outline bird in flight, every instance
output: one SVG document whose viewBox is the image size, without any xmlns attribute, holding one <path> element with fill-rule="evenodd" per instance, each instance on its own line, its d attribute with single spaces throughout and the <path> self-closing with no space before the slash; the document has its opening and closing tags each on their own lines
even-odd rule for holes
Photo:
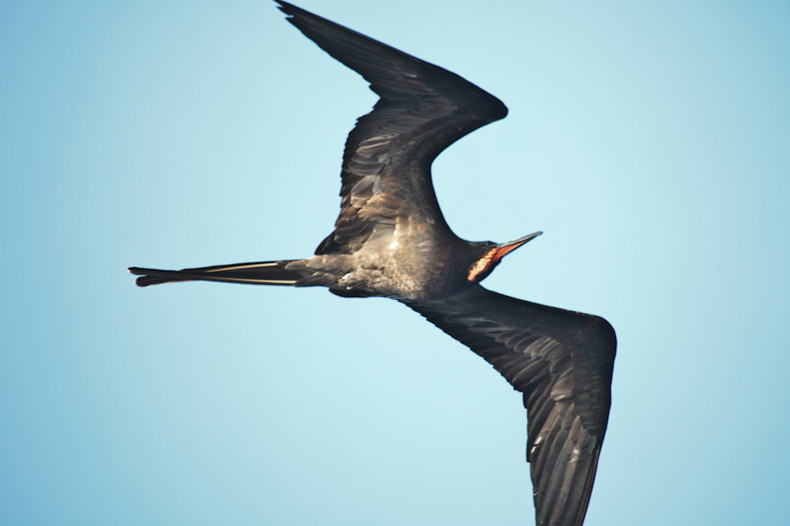
<svg viewBox="0 0 790 526">
<path fill-rule="evenodd" d="M 341 174 L 341 207 L 333 232 L 319 244 L 313 257 L 170 270 L 130 267 L 140 287 L 170 282 L 200 280 L 262 285 L 323 286 L 341 297 L 390 297 L 406 305 L 490 363 L 522 395 L 527 414 L 527 460 L 530 464 L 537 524 L 541 526 L 581 526 L 587 509 L 610 408 L 610 392 L 616 344 L 614 329 L 601 317 L 536 304 L 489 291 L 480 285 L 505 256 L 542 233 L 536 232 L 507 243 L 465 241 L 454 234 L 445 221 L 435 196 L 430 171 L 433 160 L 447 147 L 473 130 L 505 117 L 508 111 L 501 101 L 457 75 L 281 0 L 276 0 L 288 21 L 326 52 L 361 75 L 380 98 L 371 112 L 359 118 L 346 141 Z"/>
</svg>

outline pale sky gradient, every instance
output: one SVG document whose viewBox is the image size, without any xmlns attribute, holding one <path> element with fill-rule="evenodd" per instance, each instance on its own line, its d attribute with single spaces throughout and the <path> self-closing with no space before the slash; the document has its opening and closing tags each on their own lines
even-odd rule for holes
<svg viewBox="0 0 790 526">
<path fill-rule="evenodd" d="M 0 386 L 0 525 L 533 525 L 522 399 L 481 359 L 395 301 L 340 299 L 322 290 L 193 283 L 138 289 L 124 269 L 131 265 L 169 268 L 308 256 L 330 230 L 337 212 L 341 150 L 348 130 L 376 99 L 362 80 L 302 36 L 269 1 L 0 1 L 0 238 L 3 256 Z M 790 281 L 790 2 L 725 2 L 371 1 L 305 0 L 299 5 L 458 73 L 505 101 L 511 115 L 461 140 L 434 163 L 435 184 L 447 221 L 462 238 L 505 241 L 540 229 L 545 235 L 511 255 L 485 283 L 492 289 L 529 300 L 605 316 L 618 333 L 612 412 L 586 526 L 790 525 L 788 300 Z"/>
</svg>

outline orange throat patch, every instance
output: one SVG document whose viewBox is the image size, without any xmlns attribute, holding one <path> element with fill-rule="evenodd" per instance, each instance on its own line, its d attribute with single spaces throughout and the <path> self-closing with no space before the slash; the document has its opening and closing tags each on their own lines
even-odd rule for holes
<svg viewBox="0 0 790 526">
<path fill-rule="evenodd" d="M 475 264 L 470 270 L 467 276 L 467 281 L 474 282 L 479 275 L 486 270 L 495 259 L 499 259 L 497 257 L 499 250 L 498 248 L 493 248 L 475 263 Z"/>
</svg>

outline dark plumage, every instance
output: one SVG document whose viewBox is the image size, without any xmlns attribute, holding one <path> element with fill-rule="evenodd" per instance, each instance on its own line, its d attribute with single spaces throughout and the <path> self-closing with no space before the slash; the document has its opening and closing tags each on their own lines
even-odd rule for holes
<svg viewBox="0 0 790 526">
<path fill-rule="evenodd" d="M 507 109 L 499 100 L 455 74 L 411 56 L 282 1 L 277 0 L 288 21 L 336 59 L 361 74 L 380 97 L 372 112 L 360 118 L 347 139 L 342 166 L 341 209 L 333 232 L 322 241 L 311 258 L 194 268 L 172 271 L 131 267 L 139 286 L 178 281 L 201 280 L 296 286 L 324 286 L 337 295 L 351 297 L 386 296 L 404 303 L 486 360 L 522 395 L 528 415 L 527 459 L 530 463 L 538 525 L 578 526 L 584 521 L 610 408 L 610 391 L 616 343 L 614 329 L 600 317 L 543 306 L 491 292 L 478 285 L 509 252 L 538 236 L 540 231 L 506 244 L 463 241 L 450 230 L 439 209 L 429 171 L 435 157 L 459 138 L 507 114 Z"/>
</svg>

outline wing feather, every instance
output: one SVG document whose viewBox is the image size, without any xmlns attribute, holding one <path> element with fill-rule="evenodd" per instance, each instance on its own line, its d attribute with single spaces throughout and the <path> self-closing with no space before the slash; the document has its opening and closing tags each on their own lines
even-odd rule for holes
<svg viewBox="0 0 790 526">
<path fill-rule="evenodd" d="M 610 325 L 600 317 L 553 308 L 504 296 L 475 285 L 466 292 L 440 301 L 418 303 L 404 302 L 454 338 L 465 344 L 491 364 L 522 394 L 528 415 L 527 459 L 530 463 L 538 526 L 580 526 L 584 519 L 607 423 L 610 405 L 610 389 L 616 345 L 615 334 Z"/>
<path fill-rule="evenodd" d="M 441 214 L 431 181 L 430 166 L 436 156 L 455 141 L 481 126 L 504 117 L 508 111 L 501 101 L 457 75 L 285 2 L 277 0 L 289 21 L 331 56 L 363 76 L 380 98 L 370 113 L 361 117 L 347 138 L 342 165 L 341 210 L 332 233 L 319 245 L 316 254 L 354 252 L 371 238 L 392 234 L 399 222 L 407 227 L 426 229 L 426 235 L 443 236 L 453 235 Z"/>
</svg>

